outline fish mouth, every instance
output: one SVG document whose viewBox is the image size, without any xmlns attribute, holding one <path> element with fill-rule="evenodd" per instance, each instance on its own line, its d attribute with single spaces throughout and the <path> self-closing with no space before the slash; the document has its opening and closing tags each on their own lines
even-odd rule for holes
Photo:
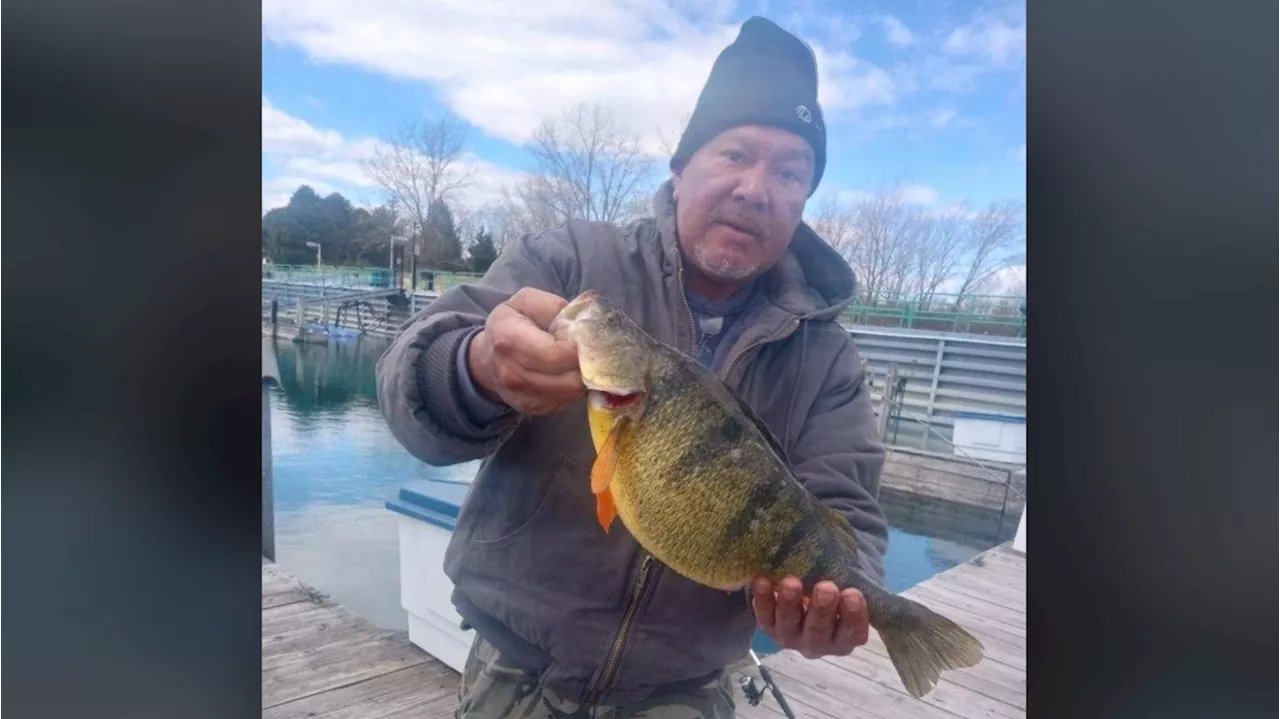
<svg viewBox="0 0 1280 719">
<path fill-rule="evenodd" d="M 585 290 L 563 307 L 550 324 L 547 331 L 559 339 L 569 339 L 568 332 L 577 321 L 589 319 L 599 313 L 601 299 L 598 293 L 593 290 Z"/>
<path fill-rule="evenodd" d="M 606 389 L 594 388 L 588 381 L 588 402 L 592 408 L 601 410 L 614 411 L 625 409 L 634 405 L 644 398 L 643 389 L 622 389 L 614 388 Z"/>
</svg>

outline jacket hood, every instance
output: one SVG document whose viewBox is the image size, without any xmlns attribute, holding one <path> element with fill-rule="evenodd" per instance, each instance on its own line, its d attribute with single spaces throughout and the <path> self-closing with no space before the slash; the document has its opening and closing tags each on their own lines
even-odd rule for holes
<svg viewBox="0 0 1280 719">
<path fill-rule="evenodd" d="M 856 278 L 852 267 L 803 220 L 797 228 L 786 253 L 761 279 L 767 295 L 778 307 L 804 320 L 836 320 L 855 298 Z M 653 202 L 654 214 L 662 243 L 666 265 L 673 270 L 683 262 L 677 236 L 672 182 L 668 178 L 656 191 Z"/>
</svg>

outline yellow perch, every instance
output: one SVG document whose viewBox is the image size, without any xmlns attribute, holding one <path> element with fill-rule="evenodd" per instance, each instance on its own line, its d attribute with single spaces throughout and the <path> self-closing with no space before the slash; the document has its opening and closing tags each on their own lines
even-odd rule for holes
<svg viewBox="0 0 1280 719">
<path fill-rule="evenodd" d="M 618 517 L 641 546 L 673 570 L 708 587 L 729 590 L 743 588 L 760 576 L 777 582 L 790 575 L 803 579 L 807 594 L 819 580 L 859 589 L 866 599 L 871 625 L 880 635 L 903 684 L 913 696 L 920 697 L 932 690 L 942 671 L 973 666 L 984 657 L 981 643 L 957 624 L 915 601 L 890 593 L 858 570 L 856 534 L 845 518 L 810 495 L 795 478 L 775 438 L 757 416 L 718 377 L 691 358 L 649 336 L 623 313 L 589 290 L 567 305 L 550 327 L 552 333 L 577 343 L 581 373 L 588 392 L 588 419 L 597 454 L 591 478 L 600 523 L 606 530 Z"/>
</svg>

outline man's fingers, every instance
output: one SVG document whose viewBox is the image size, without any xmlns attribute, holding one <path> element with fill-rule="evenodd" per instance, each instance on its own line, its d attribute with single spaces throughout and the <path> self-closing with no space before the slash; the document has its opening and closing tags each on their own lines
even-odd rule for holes
<svg viewBox="0 0 1280 719">
<path fill-rule="evenodd" d="M 586 393 L 580 375 L 576 370 L 554 375 L 543 375 L 529 372 L 513 364 L 508 364 L 499 369 L 499 380 L 505 389 L 507 395 L 504 399 L 512 406 L 521 411 L 532 414 L 542 414 L 560 409 L 580 399 Z"/>
<path fill-rule="evenodd" d="M 809 649 L 821 652 L 825 651 L 832 642 L 841 594 L 833 582 L 821 582 L 815 586 L 804 621 L 802 633 L 802 642 Z"/>
<path fill-rule="evenodd" d="M 866 644 L 868 640 L 869 626 L 869 616 L 865 598 L 857 589 L 846 589 L 840 594 L 839 609 L 840 617 L 836 628 L 834 641 L 838 649 L 842 651 L 851 651 L 855 648 Z"/>
<path fill-rule="evenodd" d="M 535 320 L 519 312 L 518 308 L 508 304 L 495 309 L 491 316 L 488 326 L 491 330 L 491 343 L 495 354 L 533 372 L 545 374 L 557 374 L 578 368 L 577 349 L 573 343 L 559 340 L 537 325 Z"/>
<path fill-rule="evenodd" d="M 532 288 L 526 287 L 516 292 L 506 303 L 518 312 L 532 320 L 539 328 L 545 331 L 556 316 L 568 303 L 562 298 L 556 295 Z"/>
<path fill-rule="evenodd" d="M 777 604 L 775 612 L 775 639 L 786 648 L 790 648 L 796 645 L 801 636 L 801 630 L 804 614 L 802 603 L 803 586 L 796 577 L 788 577 L 779 584 Z"/>
<path fill-rule="evenodd" d="M 776 604 L 773 583 L 766 579 L 757 579 L 753 585 L 752 603 L 758 626 L 764 631 L 772 636 L 775 625 L 775 616 Z"/>
</svg>

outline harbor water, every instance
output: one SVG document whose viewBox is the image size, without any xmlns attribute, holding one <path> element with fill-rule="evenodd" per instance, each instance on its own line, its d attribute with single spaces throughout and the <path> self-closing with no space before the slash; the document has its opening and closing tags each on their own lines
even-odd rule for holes
<svg viewBox="0 0 1280 719">
<path fill-rule="evenodd" d="M 382 338 L 363 337 L 321 345 L 300 345 L 284 339 L 275 342 L 281 385 L 271 391 L 276 560 L 305 582 L 384 629 L 404 629 L 408 624 L 399 600 L 397 516 L 383 506 L 406 480 L 432 478 L 468 481 L 478 463 L 434 468 L 414 458 L 389 434 L 377 407 L 375 365 L 388 342 Z M 891 524 L 885 583 L 891 591 L 902 591 L 958 564 L 1011 537 L 1016 527 L 1016 516 L 993 536 L 990 518 L 949 510 L 948 517 L 907 499 L 884 496 L 882 500 Z"/>
</svg>

